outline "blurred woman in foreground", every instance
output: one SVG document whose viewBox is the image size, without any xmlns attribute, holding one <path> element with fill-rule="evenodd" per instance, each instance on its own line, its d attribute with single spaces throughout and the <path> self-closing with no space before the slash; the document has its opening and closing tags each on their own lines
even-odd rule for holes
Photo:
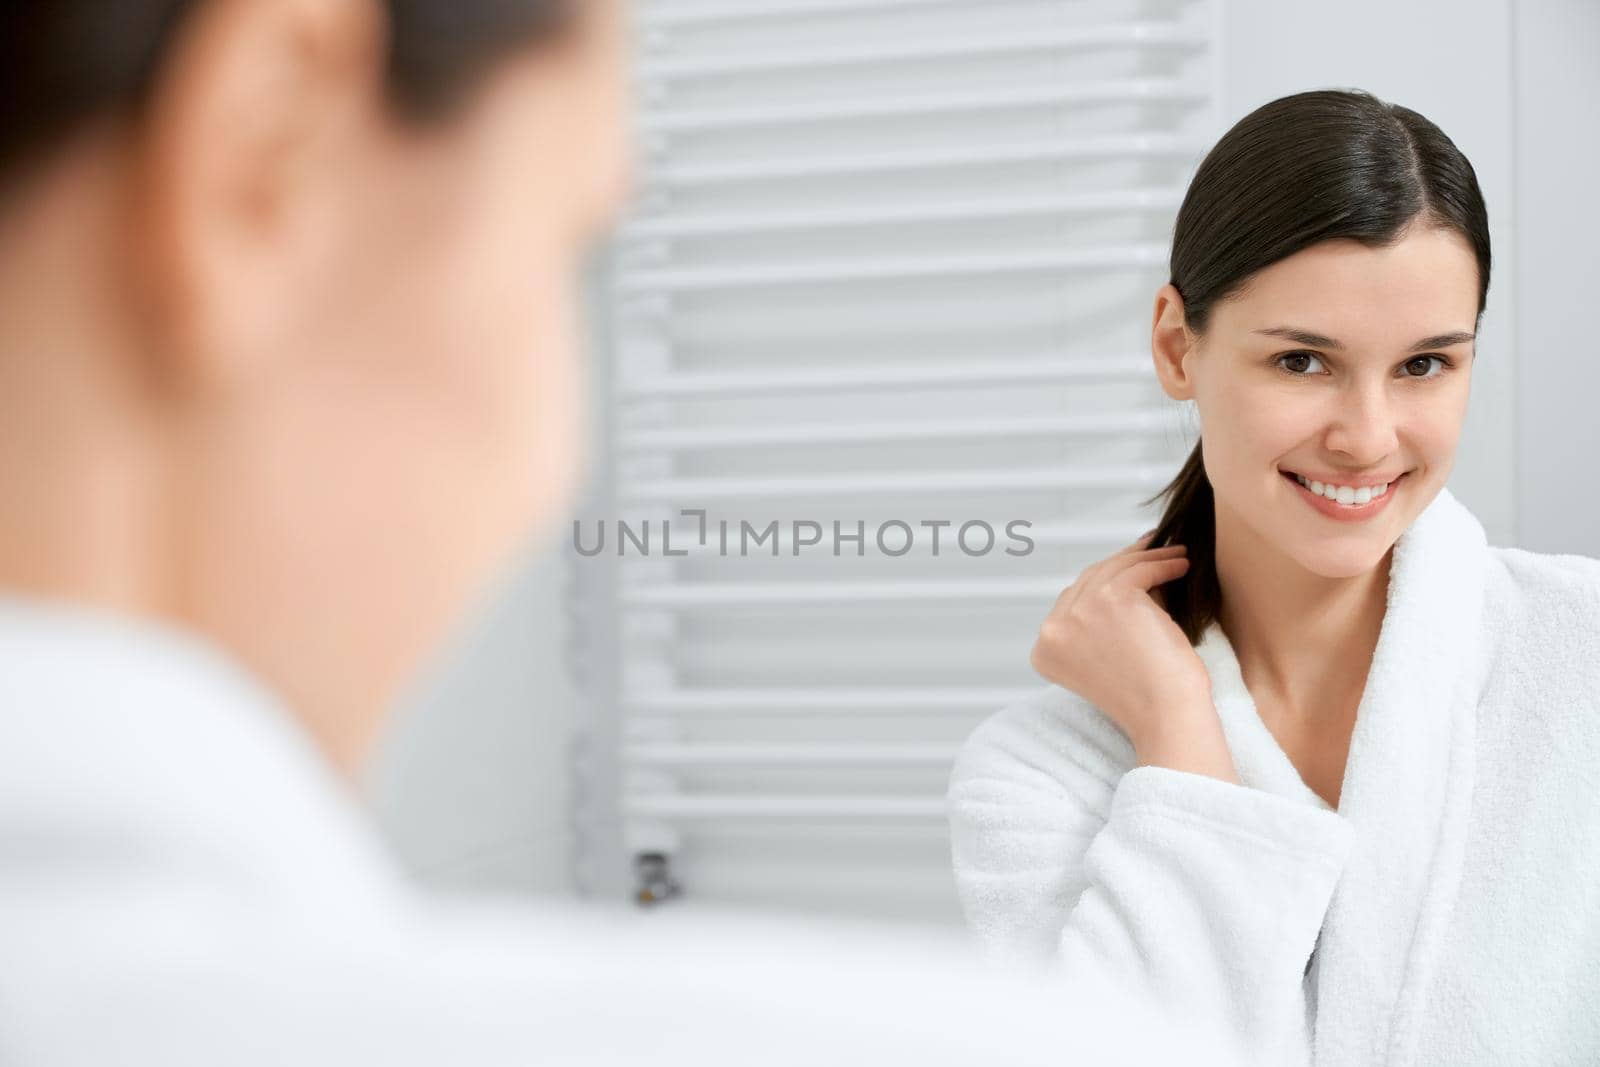
<svg viewBox="0 0 1600 1067">
<path fill-rule="evenodd" d="M 384 855 L 347 789 L 398 687 L 528 537 L 560 518 L 580 469 L 573 275 L 581 251 L 619 205 L 627 183 L 620 6 L 610 0 L 11 0 L 0 20 L 0 540 L 0 1059 L 7 1063 L 613 1063 L 1063 1063 L 1101 1033 L 1134 1062 L 1148 1062 L 1147 1028 L 1085 1033 L 1074 1009 L 1108 1027 L 1089 996 L 963 975 L 954 948 L 860 929 L 799 931 L 768 922 L 637 916 L 567 907 L 489 913 L 422 903 Z"/>
</svg>

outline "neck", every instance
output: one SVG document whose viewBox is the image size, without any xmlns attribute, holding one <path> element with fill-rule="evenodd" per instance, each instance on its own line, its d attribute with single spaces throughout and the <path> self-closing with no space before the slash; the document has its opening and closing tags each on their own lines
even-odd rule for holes
<svg viewBox="0 0 1600 1067">
<path fill-rule="evenodd" d="M 67 167 L 58 180 L 25 187 L 0 217 L 0 360 L 0 500 L 5 501 L 5 519 L 0 525 L 0 587 L 36 596 L 79 602 L 124 613 L 166 614 L 158 545 L 164 537 L 166 478 L 132 398 L 139 387 L 113 309 L 117 301 L 115 275 L 97 249 L 114 223 L 114 196 L 101 170 Z"/>
<path fill-rule="evenodd" d="M 1311 715 L 1330 704 L 1359 699 L 1375 651 L 1386 608 L 1392 547 L 1372 570 L 1352 577 L 1330 578 L 1312 573 L 1297 561 L 1265 543 L 1218 502 L 1216 565 L 1223 598 L 1219 622 L 1233 647 L 1246 685 L 1255 694 L 1269 694 L 1280 711 L 1291 716 Z"/>
</svg>

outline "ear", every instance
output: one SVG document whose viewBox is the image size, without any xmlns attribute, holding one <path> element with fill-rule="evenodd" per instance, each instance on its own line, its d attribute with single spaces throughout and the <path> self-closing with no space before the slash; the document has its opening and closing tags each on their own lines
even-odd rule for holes
<svg viewBox="0 0 1600 1067">
<path fill-rule="evenodd" d="M 183 21 L 133 136 L 135 269 L 149 315 L 151 372 L 164 380 L 191 383 L 253 376 L 264 369 L 258 362 L 277 351 L 328 264 L 329 232 L 339 224 L 340 170 L 352 142 L 353 118 L 372 115 L 383 99 L 383 20 L 374 0 L 208 0 Z"/>
<path fill-rule="evenodd" d="M 1194 385 L 1188 361 L 1196 346 L 1197 338 L 1187 326 L 1182 296 L 1170 282 L 1159 289 L 1155 299 L 1152 333 L 1152 352 L 1156 373 L 1164 392 L 1174 400 L 1194 399 Z"/>
</svg>

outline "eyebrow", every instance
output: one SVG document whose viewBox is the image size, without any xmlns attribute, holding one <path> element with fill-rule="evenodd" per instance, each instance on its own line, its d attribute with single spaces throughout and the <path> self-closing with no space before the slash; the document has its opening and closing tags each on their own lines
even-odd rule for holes
<svg viewBox="0 0 1600 1067">
<path fill-rule="evenodd" d="M 1258 329 L 1255 333 L 1284 338 L 1308 346 L 1343 351 L 1344 347 L 1339 341 L 1312 331 L 1286 326 Z M 1423 338 L 1412 345 L 1407 351 L 1416 352 L 1468 342 L 1475 340 L 1475 333 L 1456 331 Z"/>
</svg>

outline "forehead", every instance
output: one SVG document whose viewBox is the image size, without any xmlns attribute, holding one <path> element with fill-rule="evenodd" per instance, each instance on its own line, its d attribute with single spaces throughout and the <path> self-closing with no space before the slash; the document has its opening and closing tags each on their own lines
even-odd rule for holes
<svg viewBox="0 0 1600 1067">
<path fill-rule="evenodd" d="M 1478 280 L 1476 257 L 1464 238 L 1453 230 L 1415 229 L 1393 245 L 1376 249 L 1348 239 L 1323 241 L 1259 271 L 1245 288 L 1217 305 L 1212 322 L 1222 330 L 1243 335 L 1253 330 L 1288 325 L 1325 334 L 1356 350 L 1384 350 L 1410 344 L 1420 337 L 1456 330 L 1472 332 L 1476 325 Z M 1266 345 L 1282 345 L 1282 339 L 1256 335 L 1251 340 Z"/>
</svg>

